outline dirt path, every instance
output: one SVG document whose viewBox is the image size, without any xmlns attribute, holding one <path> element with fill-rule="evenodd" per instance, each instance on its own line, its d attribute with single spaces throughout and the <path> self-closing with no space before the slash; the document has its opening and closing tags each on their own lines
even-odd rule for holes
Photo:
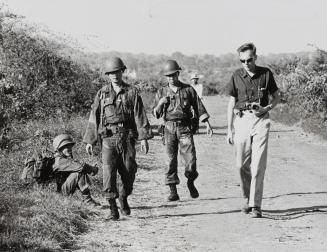
<svg viewBox="0 0 327 252">
<path fill-rule="evenodd" d="M 118 222 L 104 221 L 109 212 L 103 209 L 98 220 L 92 223 L 93 230 L 81 238 L 81 251 L 327 251 L 327 143 L 312 137 L 304 136 L 299 130 L 276 123 L 272 124 L 269 147 L 268 167 L 266 171 L 262 219 L 253 219 L 239 212 L 241 202 L 238 172 L 233 167 L 233 149 L 225 143 L 226 120 L 225 115 L 227 98 L 218 97 L 205 97 L 205 103 L 212 117 L 211 122 L 215 129 L 213 138 L 206 138 L 203 128 L 195 138 L 200 176 L 196 182 L 201 196 L 197 199 L 191 199 L 186 186 L 186 181 L 181 170 L 180 175 L 181 183 L 178 188 L 181 200 L 177 202 L 167 202 L 168 188 L 164 185 L 165 151 L 158 136 L 151 143 L 148 156 L 138 153 L 139 170 L 137 176 L 134 193 L 130 198 L 133 214 L 129 217 L 124 217 Z"/>
</svg>

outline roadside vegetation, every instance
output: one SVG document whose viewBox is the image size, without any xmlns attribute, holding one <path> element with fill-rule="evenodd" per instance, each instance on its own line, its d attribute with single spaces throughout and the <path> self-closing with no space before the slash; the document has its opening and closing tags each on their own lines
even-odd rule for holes
<svg viewBox="0 0 327 252">
<path fill-rule="evenodd" d="M 101 73 L 101 67 L 106 59 L 113 55 L 122 57 L 128 68 L 125 74 L 126 80 L 139 88 L 146 108 L 150 110 L 155 91 L 166 82 L 161 73 L 162 65 L 169 58 L 175 58 L 182 66 L 181 79 L 187 83 L 192 72 L 199 72 L 204 88 L 205 95 L 224 94 L 226 85 L 233 71 L 240 66 L 236 54 L 228 54 L 217 57 L 212 55 L 197 55 L 187 56 L 177 52 L 171 55 L 152 55 L 111 52 L 99 54 L 85 54 L 71 46 L 71 41 L 64 39 L 53 39 L 49 36 L 40 35 L 38 28 L 24 24 L 24 19 L 13 14 L 0 11 L 0 169 L 0 251 L 15 251 L 32 249 L 45 250 L 71 249 L 77 247 L 76 241 L 79 234 L 87 232 L 89 228 L 87 220 L 97 216 L 97 211 L 81 205 L 79 194 L 66 198 L 56 193 L 52 185 L 43 189 L 31 184 L 23 184 L 19 179 L 25 159 L 46 147 L 50 149 L 53 137 L 60 133 L 72 134 L 77 143 L 74 153 L 76 158 L 92 163 L 100 161 L 98 157 L 86 157 L 83 144 L 81 142 L 88 112 L 96 92 L 104 83 Z M 306 130 L 322 135 L 327 139 L 327 73 L 327 54 L 324 50 L 318 48 L 312 53 L 284 54 L 262 56 L 257 64 L 271 67 L 282 92 L 283 103 L 273 113 L 273 118 L 288 124 L 298 124 Z M 96 176 L 92 190 L 97 196 L 101 197 L 101 173 Z"/>
</svg>

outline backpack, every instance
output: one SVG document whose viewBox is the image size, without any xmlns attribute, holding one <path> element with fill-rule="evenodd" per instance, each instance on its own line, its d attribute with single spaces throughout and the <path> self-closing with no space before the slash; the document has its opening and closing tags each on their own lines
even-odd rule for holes
<svg viewBox="0 0 327 252">
<path fill-rule="evenodd" d="M 45 150 L 46 151 L 39 152 L 34 156 L 30 158 L 28 158 L 25 162 L 25 167 L 21 176 L 22 180 L 26 180 L 26 179 L 29 173 L 32 176 L 33 180 L 37 182 L 38 184 L 42 184 L 51 182 L 54 178 L 53 170 L 53 166 L 55 162 L 55 158 L 52 152 Z"/>
</svg>

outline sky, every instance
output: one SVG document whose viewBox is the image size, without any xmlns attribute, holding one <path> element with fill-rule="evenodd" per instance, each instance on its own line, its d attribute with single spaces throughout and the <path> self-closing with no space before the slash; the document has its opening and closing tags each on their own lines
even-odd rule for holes
<svg viewBox="0 0 327 252">
<path fill-rule="evenodd" d="M 257 47 L 258 54 L 281 53 L 286 53 L 312 50 L 308 43 L 314 44 L 320 48 L 327 49 L 327 36 L 326 32 L 327 22 L 327 1 L 323 0 L 50 0 L 3 0 L 9 9 L 18 14 L 25 15 L 26 21 L 47 27 L 55 33 L 66 35 L 78 40 L 85 50 L 97 52 L 108 51 L 155 54 L 170 54 L 177 51 L 187 55 L 200 54 L 210 54 L 219 55 L 227 53 L 234 53 L 239 46 L 246 42 L 253 42 Z"/>
</svg>

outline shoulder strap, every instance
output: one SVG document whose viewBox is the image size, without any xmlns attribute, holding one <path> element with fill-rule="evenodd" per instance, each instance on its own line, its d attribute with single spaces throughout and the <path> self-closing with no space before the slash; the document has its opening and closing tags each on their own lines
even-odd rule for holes
<svg viewBox="0 0 327 252">
<path fill-rule="evenodd" d="M 104 93 L 101 89 L 100 94 L 100 127 L 103 127 L 103 120 L 104 118 L 103 119 L 104 113 L 104 105 L 105 95 L 105 91 Z"/>
</svg>

